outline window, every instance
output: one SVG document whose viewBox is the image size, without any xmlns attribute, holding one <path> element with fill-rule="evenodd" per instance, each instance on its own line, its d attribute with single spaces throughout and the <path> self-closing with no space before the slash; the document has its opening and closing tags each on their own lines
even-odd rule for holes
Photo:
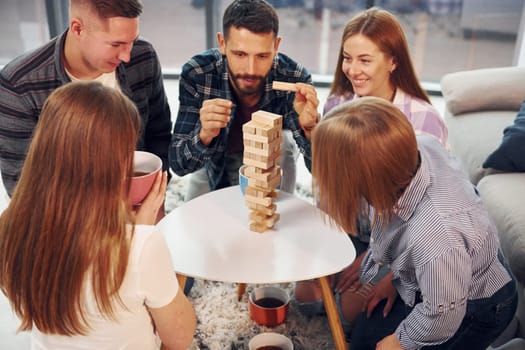
<svg viewBox="0 0 525 350">
<path fill-rule="evenodd" d="M 415 66 L 421 80 L 425 82 L 438 82 L 445 73 L 462 70 L 515 65 L 522 43 L 519 33 L 525 0 L 314 0 L 269 0 L 276 8 L 280 18 L 280 34 L 283 38 L 280 49 L 307 67 L 319 79 L 329 81 L 334 71 L 343 28 L 346 22 L 358 11 L 372 5 L 380 6 L 391 11 L 400 19 L 406 34 Z M 141 35 L 154 44 L 164 68 L 168 71 L 177 71 L 192 55 L 204 51 L 207 47 L 216 46 L 216 32 L 221 30 L 222 14 L 230 0 L 193 0 L 181 1 L 159 0 L 143 0 L 144 10 L 141 19 Z M 67 0 L 2 0 L 0 4 L 0 65 L 4 65 L 15 57 L 46 42 L 49 38 L 48 21 L 54 23 L 68 13 L 60 8 L 67 7 Z M 51 16 L 46 15 L 46 5 L 53 4 Z"/>
</svg>

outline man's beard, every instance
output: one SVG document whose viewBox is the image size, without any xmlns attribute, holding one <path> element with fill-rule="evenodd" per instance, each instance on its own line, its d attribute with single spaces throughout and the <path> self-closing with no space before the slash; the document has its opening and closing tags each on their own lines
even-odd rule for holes
<svg viewBox="0 0 525 350">
<path fill-rule="evenodd" d="M 234 75 L 230 74 L 231 81 L 235 88 L 235 90 L 238 94 L 246 96 L 251 96 L 260 94 L 263 90 L 265 77 L 253 75 L 239 74 Z M 257 80 L 257 84 L 251 87 L 246 88 L 242 88 L 239 83 L 240 79 L 248 79 Z"/>
</svg>

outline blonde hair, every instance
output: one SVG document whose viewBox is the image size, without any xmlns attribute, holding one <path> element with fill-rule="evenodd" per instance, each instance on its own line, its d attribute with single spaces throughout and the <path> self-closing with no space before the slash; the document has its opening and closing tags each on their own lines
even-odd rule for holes
<svg viewBox="0 0 525 350">
<path fill-rule="evenodd" d="M 401 89 L 410 95 L 421 99 L 430 103 L 428 95 L 420 84 L 414 69 L 410 55 L 406 38 L 399 22 L 395 16 L 389 12 L 376 7 L 373 7 L 359 13 L 350 20 L 346 25 L 343 31 L 338 58 L 330 91 L 330 95 L 346 95 L 350 92 L 354 93 L 352 85 L 345 75 L 342 70 L 343 56 L 343 47 L 344 43 L 348 38 L 359 34 L 363 35 L 373 42 L 387 57 L 392 57 L 396 64 L 396 68 L 390 75 L 390 81 L 393 86 Z"/>
<path fill-rule="evenodd" d="M 363 200 L 374 208 L 374 222 L 379 216 L 390 218 L 402 191 L 410 182 L 417 168 L 418 152 L 415 134 L 411 125 L 402 112 L 388 101 L 375 97 L 364 97 L 341 105 L 328 112 L 324 120 L 317 125 L 312 134 L 312 174 L 314 181 L 316 197 L 320 207 L 329 215 L 331 221 L 349 233 L 356 233 L 356 222 L 363 213 Z"/>
<path fill-rule="evenodd" d="M 114 314 L 113 300 L 119 299 L 118 292 L 124 278 L 128 260 L 129 244 L 127 224 L 133 222 L 127 197 L 133 169 L 133 155 L 140 127 L 139 113 L 133 103 L 118 91 L 94 82 L 73 82 L 56 89 L 45 102 L 18 182 L 9 205 L 0 218 L 0 286 L 21 322 L 20 330 L 28 330 L 35 326 L 43 333 L 65 335 L 86 334 L 89 328 L 84 309 L 83 293 L 89 280 L 99 310 L 111 318 Z"/>
</svg>

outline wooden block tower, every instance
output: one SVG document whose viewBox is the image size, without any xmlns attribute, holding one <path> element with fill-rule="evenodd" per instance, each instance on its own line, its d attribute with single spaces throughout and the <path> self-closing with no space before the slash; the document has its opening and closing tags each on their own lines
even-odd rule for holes
<svg viewBox="0 0 525 350">
<path fill-rule="evenodd" d="M 276 189 L 280 182 L 281 178 L 281 173 L 280 168 L 277 164 L 281 152 L 282 126 L 282 116 L 264 111 L 260 110 L 252 113 L 252 120 L 243 125 L 243 131 L 244 153 L 243 162 L 246 166 L 244 173 L 248 180 L 248 185 L 245 192 L 246 205 L 250 210 L 250 230 L 258 232 L 263 232 L 272 227 L 279 219 L 279 215 L 276 211 L 276 207 L 274 201 L 278 193 Z"/>
</svg>

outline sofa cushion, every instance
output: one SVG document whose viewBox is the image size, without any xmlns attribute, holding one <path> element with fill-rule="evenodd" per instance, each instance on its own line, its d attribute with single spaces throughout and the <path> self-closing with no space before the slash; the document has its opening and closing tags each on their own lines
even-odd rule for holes
<svg viewBox="0 0 525 350">
<path fill-rule="evenodd" d="M 487 174 L 490 170 L 483 169 L 482 165 L 486 159 L 498 146 L 501 142 L 501 136 L 504 128 L 511 124 L 516 116 L 517 111 L 487 111 L 466 113 L 458 116 L 452 116 L 449 111 L 445 111 L 445 120 L 449 133 L 448 141 L 451 147 L 453 154 L 460 159 L 464 169 L 472 183 L 477 184 L 480 179 Z"/>
<path fill-rule="evenodd" d="M 488 110 L 511 110 L 518 111 L 525 95 L 525 67 L 504 67 L 502 68 L 490 68 L 459 72 L 446 74 L 441 81 L 442 94 L 446 102 L 447 109 L 454 115 L 475 111 Z"/>
<path fill-rule="evenodd" d="M 502 142 L 496 150 L 492 153 L 489 156 L 482 166 L 485 168 L 492 168 L 503 171 L 518 172 L 525 172 L 525 101 L 524 101 L 520 110 L 515 119 L 513 124 L 504 129 Z"/>
<path fill-rule="evenodd" d="M 524 256 L 525 248 L 525 204 L 523 200 L 525 197 L 525 173 L 503 173 L 499 174 L 489 175 L 480 180 L 478 187 L 481 197 L 495 224 L 498 230 L 501 248 L 509 263 L 511 269 L 517 279 L 522 285 L 525 284 L 525 260 Z"/>
</svg>

